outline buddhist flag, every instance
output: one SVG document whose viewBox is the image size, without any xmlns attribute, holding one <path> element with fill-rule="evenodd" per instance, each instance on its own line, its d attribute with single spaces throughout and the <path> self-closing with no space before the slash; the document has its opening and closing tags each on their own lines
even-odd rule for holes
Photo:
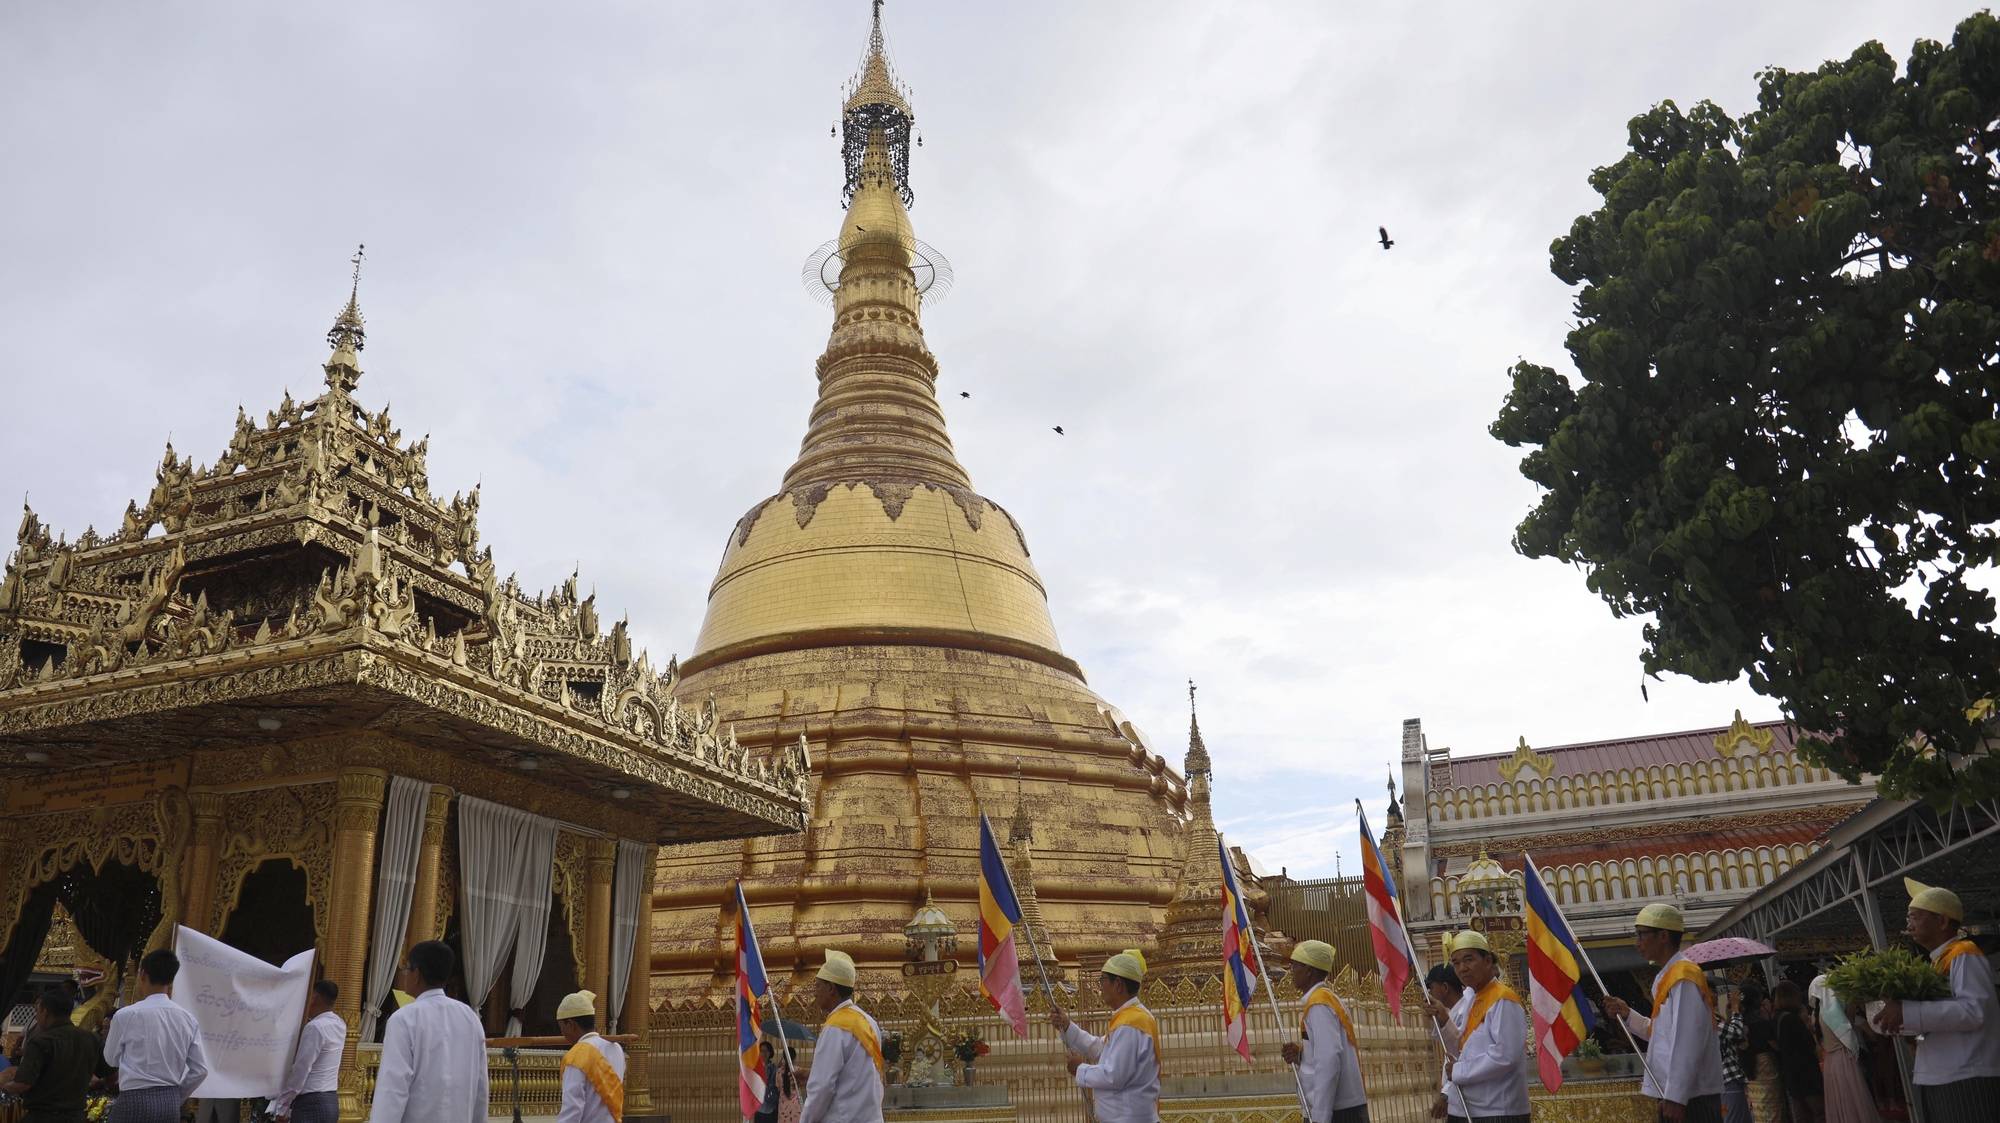
<svg viewBox="0 0 2000 1123">
<path fill-rule="evenodd" d="M 1255 938 L 1233 864 L 1222 836 L 1218 832 L 1217 843 L 1220 858 L 1222 895 L 1223 1010 L 1226 1041 L 1247 1061 L 1252 1059 L 1247 1020 L 1247 1011 L 1254 996 L 1257 983 Z"/>
<path fill-rule="evenodd" d="M 736 940 L 736 1021 L 739 1056 L 739 1106 L 745 1119 L 750 1120 L 761 1107 L 766 1091 L 766 1074 L 761 1049 L 761 1004 L 769 992 L 761 955 L 739 881 L 736 886 L 738 917 Z"/>
<path fill-rule="evenodd" d="M 979 992 L 1009 1021 L 1018 1037 L 1028 1035 L 1025 1008 L 1013 930 L 1022 923 L 1022 912 L 989 822 L 983 812 L 980 816 L 981 844 L 979 895 Z"/>
<path fill-rule="evenodd" d="M 1547 1090 L 1554 1093 L 1562 1084 L 1560 1063 L 1596 1025 L 1592 1009 L 1578 994 L 1586 958 L 1531 857 L 1524 854 L 1526 862 L 1524 884 L 1528 963 L 1531 986 L 1531 1012 L 1541 1080 Z"/>
<path fill-rule="evenodd" d="M 1364 886 L 1371 938 L 1387 1004 L 1393 1016 L 1399 1018 L 1402 992 L 1414 973 L 1414 955 L 1406 937 L 1395 885 L 1382 858 L 1366 819 L 1365 812 L 1357 799 L 1364 877 Z"/>
</svg>

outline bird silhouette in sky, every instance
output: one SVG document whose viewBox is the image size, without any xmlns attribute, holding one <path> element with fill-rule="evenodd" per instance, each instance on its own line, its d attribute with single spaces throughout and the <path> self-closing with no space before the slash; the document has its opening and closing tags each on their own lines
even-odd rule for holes
<svg viewBox="0 0 2000 1123">
<path fill-rule="evenodd" d="M 1393 247 L 1395 243 L 1390 237 L 1385 227 L 1378 225 L 1378 233 L 1381 246 L 1386 251 Z"/>
<path fill-rule="evenodd" d="M 1064 428 L 1059 425 L 1053 427 L 1053 431 L 1058 435 L 1064 435 Z"/>
<path fill-rule="evenodd" d="M 960 397 L 968 400 L 971 396 L 970 392 L 962 391 L 960 393 Z"/>
</svg>

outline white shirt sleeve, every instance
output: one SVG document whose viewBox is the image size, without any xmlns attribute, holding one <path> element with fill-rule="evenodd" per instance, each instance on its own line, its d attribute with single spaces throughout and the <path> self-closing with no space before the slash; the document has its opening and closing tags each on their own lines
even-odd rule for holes
<svg viewBox="0 0 2000 1123">
<path fill-rule="evenodd" d="M 1300 1065 L 1305 1083 L 1305 1094 L 1313 1115 L 1305 1123 L 1325 1123 L 1330 1116 L 1335 1091 L 1343 1069 L 1344 1054 L 1349 1044 L 1332 1007 L 1316 1005 L 1309 1009 L 1306 1018 L 1307 1039 L 1304 1044 L 1304 1064 Z"/>
<path fill-rule="evenodd" d="M 1080 1065 L 1075 1075 L 1078 1086 L 1095 1090 L 1112 1090 L 1123 1089 L 1137 1081 L 1144 1061 L 1145 1045 L 1149 1040 L 1144 1032 L 1126 1026 L 1100 1040 L 1096 1063 Z"/>
<path fill-rule="evenodd" d="M 1097 1061 L 1106 1039 L 1090 1034 L 1073 1020 L 1064 1031 L 1063 1038 L 1066 1048 L 1082 1057 L 1087 1061 Z"/>
<path fill-rule="evenodd" d="M 1633 1035 L 1642 1040 L 1650 1040 L 1653 1028 L 1651 1019 L 1629 1008 L 1624 1023 Z"/>
<path fill-rule="evenodd" d="M 180 1088 L 181 1095 L 185 1098 L 192 1098 L 205 1080 L 209 1072 L 202 1044 L 198 1023 L 190 1037 L 185 1061 L 186 1067 L 186 1077 Z M 190 1023 L 194 1020 L 191 1014 L 187 1016 Z"/>
<path fill-rule="evenodd" d="M 1989 962 L 1977 953 L 1959 955 L 1951 964 L 1950 977 L 1952 997 L 1933 1001 L 1906 1001 L 1903 1005 L 1905 1031 L 1913 1034 L 1936 1031 L 1965 1032 L 1980 1030 L 1984 1023 L 1984 999 L 1993 993 Z"/>
<path fill-rule="evenodd" d="M 295 1050 L 294 1059 L 283 1084 L 281 1093 L 269 1103 L 269 1112 L 276 1117 L 289 1115 L 293 1102 L 301 1092 L 318 1055 L 321 1029 L 316 1020 L 307 1022 L 301 1031 Z"/>
<path fill-rule="evenodd" d="M 1696 1049 L 1684 1047 L 1684 1043 L 1701 1041 L 1703 1027 L 1711 1023 L 1708 1008 L 1691 982 L 1682 982 L 1669 989 L 1666 1016 L 1655 1020 L 1655 1027 L 1665 1029 L 1657 1037 L 1666 1054 L 1665 1072 L 1656 1071 L 1656 1076 L 1663 1081 L 1662 1099 L 1685 1105 L 1692 1098 L 1703 1058 Z"/>
<path fill-rule="evenodd" d="M 103 1049 L 103 1058 L 106 1064 L 114 1069 L 119 1067 L 123 1041 L 124 1022 L 129 1019 L 121 1019 L 115 1013 L 110 1022 Z"/>
<path fill-rule="evenodd" d="M 840 1074 L 845 1064 L 847 1053 L 860 1045 L 846 1030 L 823 1030 L 816 1044 L 804 1104 L 799 1123 L 826 1123 L 835 1104 Z"/>
<path fill-rule="evenodd" d="M 582 1123 L 588 1103 L 587 1097 L 594 1094 L 580 1069 L 566 1066 L 562 1071 L 560 1107 L 556 1118 L 558 1123 Z"/>
<path fill-rule="evenodd" d="M 469 1117 L 465 1123 L 488 1123 L 490 1107 L 490 1069 L 482 1028 L 478 1038 L 472 1074 Z"/>
<path fill-rule="evenodd" d="M 409 1024 L 415 1019 L 392 1016 L 387 1023 L 368 1123 L 403 1123 L 414 1069 L 414 1043 Z"/>
</svg>

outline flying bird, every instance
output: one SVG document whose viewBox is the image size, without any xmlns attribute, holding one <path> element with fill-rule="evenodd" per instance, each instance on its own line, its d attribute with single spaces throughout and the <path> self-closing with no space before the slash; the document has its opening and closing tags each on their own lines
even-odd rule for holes
<svg viewBox="0 0 2000 1123">
<path fill-rule="evenodd" d="M 1053 431 L 1058 435 L 1064 435 L 1064 428 L 1059 425 L 1053 427 Z"/>
<path fill-rule="evenodd" d="M 1386 251 L 1393 247 L 1395 243 L 1390 237 L 1385 227 L 1378 225 L 1378 233 L 1381 246 Z"/>
<path fill-rule="evenodd" d="M 960 397 L 963 398 L 968 399 L 971 397 L 970 393 L 965 391 L 960 391 Z"/>
</svg>

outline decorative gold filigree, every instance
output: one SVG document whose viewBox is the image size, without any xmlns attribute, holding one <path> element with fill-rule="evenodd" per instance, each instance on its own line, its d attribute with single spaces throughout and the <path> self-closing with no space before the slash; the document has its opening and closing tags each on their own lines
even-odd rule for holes
<svg viewBox="0 0 2000 1123">
<path fill-rule="evenodd" d="M 1536 753 L 1528 744 L 1524 736 L 1519 739 L 1513 756 L 1499 763 L 1498 769 L 1505 780 L 1512 781 L 1525 768 L 1545 778 L 1551 773 L 1554 763 L 1552 758 Z"/>
<path fill-rule="evenodd" d="M 1766 753 L 1771 750 L 1775 740 L 1775 733 L 1770 728 L 1759 728 L 1747 722 L 1739 709 L 1735 711 L 1732 723 L 1725 731 L 1714 738 L 1714 747 L 1719 756 L 1726 758 L 1738 756 L 1747 748 L 1750 754 Z"/>
</svg>

